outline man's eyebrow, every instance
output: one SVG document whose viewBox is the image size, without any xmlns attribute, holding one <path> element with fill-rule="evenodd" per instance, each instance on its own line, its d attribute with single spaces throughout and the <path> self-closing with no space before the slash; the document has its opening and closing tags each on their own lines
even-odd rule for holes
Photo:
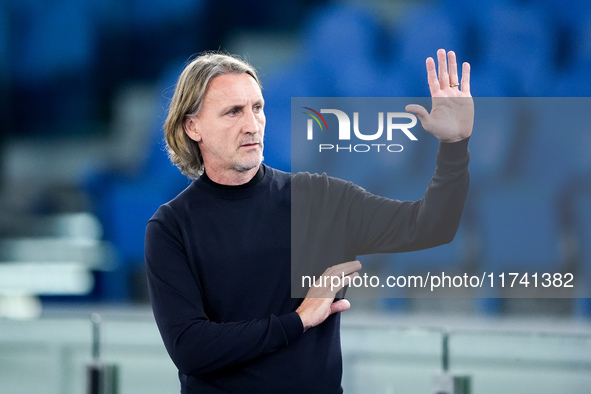
<svg viewBox="0 0 591 394">
<path fill-rule="evenodd" d="M 241 110 L 247 105 L 243 104 L 229 104 L 229 105 L 222 107 L 221 111 L 219 111 L 223 114 L 224 114 L 232 110 Z M 252 105 L 264 105 L 264 98 L 262 98 L 255 100 Z"/>
<path fill-rule="evenodd" d="M 243 104 L 232 104 L 222 107 L 221 111 L 219 112 L 223 113 L 226 113 L 232 110 L 241 110 L 246 106 Z"/>
</svg>

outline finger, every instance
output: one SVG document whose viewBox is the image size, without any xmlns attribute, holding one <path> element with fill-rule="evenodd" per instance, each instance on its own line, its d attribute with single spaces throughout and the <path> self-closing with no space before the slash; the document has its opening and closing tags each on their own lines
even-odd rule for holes
<svg viewBox="0 0 591 394">
<path fill-rule="evenodd" d="M 343 312 L 349 309 L 350 309 L 351 305 L 349 301 L 345 299 L 344 299 L 333 302 L 332 304 L 331 304 L 329 313 L 331 314 L 336 313 Z"/>
<path fill-rule="evenodd" d="M 410 104 L 405 107 L 405 109 L 407 112 L 415 114 L 419 119 L 424 129 L 427 130 L 431 128 L 428 126 L 429 122 L 429 115 L 430 115 L 427 109 L 420 105 L 414 104 Z"/>
<path fill-rule="evenodd" d="M 445 89 L 450 83 L 449 76 L 447 69 L 446 53 L 444 49 L 439 49 L 437 52 L 438 65 L 439 71 L 439 84 L 441 90 Z"/>
<path fill-rule="evenodd" d="M 349 273 L 345 271 L 333 271 L 329 268 L 319 277 L 315 280 L 313 287 L 310 288 L 306 297 L 317 298 L 334 298 L 337 293 L 352 282 L 356 278 L 360 276 L 357 271 Z"/>
<path fill-rule="evenodd" d="M 410 104 L 405 107 L 406 111 L 410 113 L 414 114 L 420 118 L 418 119 L 421 119 L 429 115 L 427 109 L 420 105 L 416 104 Z"/>
<path fill-rule="evenodd" d="M 342 275 L 340 274 L 348 275 L 354 272 L 359 271 L 362 267 L 361 263 L 356 260 L 354 261 L 346 262 L 329 267 L 325 272 L 326 275 Z"/>
<path fill-rule="evenodd" d="M 459 82 L 457 64 L 456 56 L 455 52 L 449 50 L 448 54 L 449 72 L 449 76 L 450 86 L 460 83 Z"/>
<path fill-rule="evenodd" d="M 340 291 L 346 286 L 351 285 L 349 284 L 354 283 L 355 278 L 359 277 L 360 276 L 358 272 L 354 272 L 354 273 L 347 275 L 343 278 L 344 277 L 337 277 L 336 276 L 337 280 L 331 282 L 331 289 L 330 287 L 332 299 L 333 298 L 337 296 L 335 295 Z"/>
<path fill-rule="evenodd" d="M 469 63 L 468 62 L 464 62 L 462 66 L 462 71 L 461 90 L 462 92 L 470 94 L 470 74 L 471 68 Z"/>
<path fill-rule="evenodd" d="M 431 95 L 433 95 L 439 91 L 440 89 L 439 81 L 437 75 L 435 63 L 434 58 L 430 57 L 426 59 L 426 67 L 427 71 L 428 83 Z"/>
</svg>

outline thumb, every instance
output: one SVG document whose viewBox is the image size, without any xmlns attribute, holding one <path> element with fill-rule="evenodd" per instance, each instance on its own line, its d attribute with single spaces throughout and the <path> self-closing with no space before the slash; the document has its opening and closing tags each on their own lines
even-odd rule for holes
<svg viewBox="0 0 591 394">
<path fill-rule="evenodd" d="M 427 117 L 429 113 L 423 106 L 416 104 L 410 104 L 405 107 L 405 111 L 415 114 L 423 123 L 423 119 Z"/>
<path fill-rule="evenodd" d="M 425 130 L 429 130 L 428 124 L 430 115 L 427 109 L 426 110 L 423 106 L 416 104 L 410 104 L 405 107 L 406 111 L 410 113 L 415 114 L 419 119 L 421 123 L 421 124 Z"/>
<path fill-rule="evenodd" d="M 349 301 L 345 299 L 341 299 L 332 303 L 330 307 L 330 314 L 341 312 L 343 312 L 349 309 L 350 309 L 351 305 Z"/>
</svg>

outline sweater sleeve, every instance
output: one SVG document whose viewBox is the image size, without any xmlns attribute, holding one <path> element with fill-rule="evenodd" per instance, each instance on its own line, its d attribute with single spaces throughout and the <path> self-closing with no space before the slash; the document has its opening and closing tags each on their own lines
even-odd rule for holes
<svg viewBox="0 0 591 394">
<path fill-rule="evenodd" d="M 436 160 L 437 165 L 423 198 L 417 201 L 402 201 L 380 197 L 364 191 L 355 190 L 350 200 L 349 218 L 351 227 L 355 229 L 352 233 L 351 245 L 355 245 L 355 254 L 360 255 L 372 253 L 388 253 L 420 250 L 452 242 L 459 226 L 469 185 L 468 165 L 469 161 L 468 139 L 454 143 L 441 143 Z"/>
<path fill-rule="evenodd" d="M 145 252 L 149 291 L 155 318 L 166 348 L 171 358 L 181 373 L 188 375 L 196 375 L 214 372 L 255 359 L 260 356 L 277 350 L 287 345 L 301 335 L 303 328 L 300 318 L 295 312 L 280 316 L 273 315 L 249 321 L 223 322 L 211 322 L 205 311 L 202 294 L 198 279 L 189 264 L 178 226 L 170 220 L 173 215 L 169 212 L 165 216 L 166 205 L 160 211 L 160 219 L 149 220 L 146 231 Z"/>
</svg>

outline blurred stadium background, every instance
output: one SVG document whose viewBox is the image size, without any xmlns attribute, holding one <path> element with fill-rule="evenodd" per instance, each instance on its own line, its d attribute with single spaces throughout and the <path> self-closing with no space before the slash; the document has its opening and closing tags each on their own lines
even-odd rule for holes
<svg viewBox="0 0 591 394">
<path fill-rule="evenodd" d="M 471 145 L 473 182 L 460 233 L 452 245 L 375 262 L 376 272 L 389 264 L 431 266 L 456 263 L 466 270 L 515 266 L 558 272 L 574 272 L 591 282 L 591 134 L 584 120 L 590 106 L 591 78 L 591 3 L 583 0 L 485 0 L 467 3 L 457 0 L 339 1 L 292 0 L 255 2 L 200 0 L 8 0 L 0 3 L 0 374 L 1 393 L 75 393 L 84 390 L 83 365 L 90 359 L 90 312 L 99 311 L 106 317 L 105 356 L 120 364 L 122 393 L 178 392 L 174 367 L 164 352 L 151 317 L 143 273 L 143 227 L 156 208 L 188 185 L 188 180 L 169 164 L 163 149 L 161 128 L 176 79 L 189 56 L 202 51 L 220 49 L 243 56 L 259 69 L 264 89 L 267 119 L 265 161 L 278 169 L 290 170 L 290 97 L 357 96 L 428 97 L 423 60 L 439 48 L 454 49 L 460 60 L 472 63 L 472 94 L 491 110 L 478 113 Z M 442 328 L 451 330 L 452 365 L 473 377 L 473 393 L 588 393 L 591 386 L 591 304 L 587 298 L 541 299 L 358 299 L 357 311 L 344 316 L 345 389 L 350 393 L 429 393 L 431 375 L 438 369 Z M 435 147 L 428 146 L 394 176 L 399 184 L 427 184 Z"/>
</svg>

